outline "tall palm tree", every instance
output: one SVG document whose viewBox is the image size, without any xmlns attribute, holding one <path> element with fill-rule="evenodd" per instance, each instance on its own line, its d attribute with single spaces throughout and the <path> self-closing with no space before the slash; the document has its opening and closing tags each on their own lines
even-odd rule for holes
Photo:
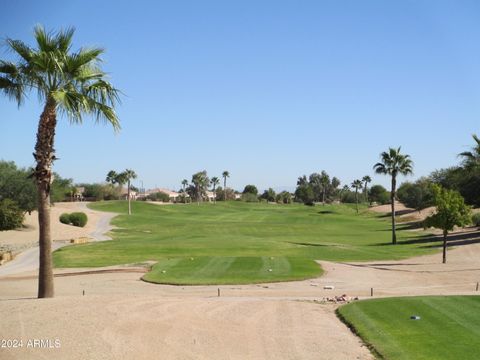
<svg viewBox="0 0 480 360">
<path fill-rule="evenodd" d="M 357 179 L 352 182 L 351 187 L 355 189 L 356 210 L 357 214 L 358 214 L 359 211 L 358 206 L 358 192 L 361 188 L 362 190 L 363 185 L 362 181 L 358 179 Z"/>
<path fill-rule="evenodd" d="M 464 158 L 463 163 L 465 167 L 469 170 L 473 169 L 480 166 L 480 138 L 475 134 L 471 135 L 476 143 L 474 147 L 472 147 L 471 151 L 467 151 L 461 153 L 458 155 Z"/>
<path fill-rule="evenodd" d="M 127 189 L 128 207 L 128 215 L 131 215 L 131 180 L 137 178 L 137 174 L 134 171 L 130 169 L 126 169 L 122 174 L 121 172 L 121 176 L 124 180 L 124 182 L 127 182 Z"/>
<path fill-rule="evenodd" d="M 217 177 L 212 177 L 210 181 L 210 183 L 211 183 L 213 187 L 214 199 L 214 203 L 216 203 L 216 187 L 220 182 L 219 178 Z"/>
<path fill-rule="evenodd" d="M 183 189 L 184 205 L 186 202 L 186 186 L 188 185 L 188 181 L 187 179 L 183 179 L 182 182 Z"/>
<path fill-rule="evenodd" d="M 29 92 L 36 91 L 40 100 L 43 104 L 43 111 L 40 116 L 34 155 L 36 165 L 32 175 L 35 180 L 38 198 L 39 244 L 40 248 L 38 294 L 39 298 L 54 296 L 51 244 L 50 213 L 50 194 L 52 179 L 52 166 L 55 159 L 54 139 L 57 120 L 57 114 L 66 115 L 72 123 L 82 123 L 83 115 L 93 115 L 97 121 L 103 121 L 112 125 L 115 130 L 120 130 L 119 120 L 114 109 L 119 100 L 119 91 L 110 84 L 100 66 L 100 56 L 105 50 L 98 48 L 82 48 L 76 52 L 71 51 L 74 28 L 48 33 L 41 25 L 34 28 L 36 47 L 31 47 L 20 40 L 6 39 L 6 45 L 17 57 L 16 63 L 0 60 L 0 88 L 7 96 L 21 105 Z"/>
<path fill-rule="evenodd" d="M 381 162 L 375 164 L 373 168 L 377 174 L 391 175 L 391 191 L 390 195 L 391 205 L 392 237 L 392 244 L 396 244 L 396 234 L 395 211 L 396 182 L 398 174 L 405 175 L 413 174 L 413 163 L 409 155 L 400 154 L 401 146 L 397 149 L 391 148 L 386 152 L 382 152 L 380 156 L 381 158 Z"/>
<path fill-rule="evenodd" d="M 370 176 L 367 175 L 363 177 L 362 180 L 364 184 L 364 190 L 365 200 L 367 203 L 368 205 L 368 182 L 369 184 L 372 180 Z"/>
<path fill-rule="evenodd" d="M 320 182 L 322 190 L 322 202 L 324 206 L 325 204 L 327 188 L 328 189 L 330 185 L 330 180 L 329 175 L 325 172 L 327 171 L 322 171 L 320 175 Z"/>
<path fill-rule="evenodd" d="M 228 171 L 223 171 L 222 176 L 224 180 L 224 200 L 225 202 L 227 200 L 226 195 L 227 197 L 226 184 L 226 179 L 231 176 L 230 175 Z"/>
</svg>

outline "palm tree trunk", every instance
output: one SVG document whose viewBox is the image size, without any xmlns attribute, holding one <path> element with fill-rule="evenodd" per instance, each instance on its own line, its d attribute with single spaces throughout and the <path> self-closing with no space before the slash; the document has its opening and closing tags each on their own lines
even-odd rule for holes
<svg viewBox="0 0 480 360">
<path fill-rule="evenodd" d="M 447 243 L 447 234 L 448 234 L 445 230 L 443 233 L 443 261 L 442 261 L 445 265 L 446 261 L 446 257 Z"/>
<path fill-rule="evenodd" d="M 130 190 L 130 180 L 128 180 L 127 186 L 127 190 L 128 206 L 128 215 L 131 215 L 131 207 Z"/>
<path fill-rule="evenodd" d="M 392 244 L 394 245 L 397 243 L 396 238 L 396 230 L 395 211 L 395 198 L 396 184 L 396 180 L 395 176 L 392 176 L 391 200 L 391 211 L 392 231 Z"/>
<path fill-rule="evenodd" d="M 226 201 L 226 177 L 224 177 L 224 201 Z"/>
<path fill-rule="evenodd" d="M 356 188 L 355 196 L 356 200 L 356 212 L 358 215 L 359 210 L 358 209 L 358 189 Z"/>
<path fill-rule="evenodd" d="M 37 133 L 37 139 L 34 156 L 36 163 L 34 174 L 36 182 L 38 206 L 39 236 L 39 267 L 38 290 L 38 298 L 48 298 L 54 296 L 54 283 L 53 272 L 52 249 L 50 221 L 50 189 L 52 178 L 52 164 L 55 159 L 53 146 L 55 133 L 56 121 L 56 104 L 54 100 L 49 97 L 41 115 Z"/>
</svg>

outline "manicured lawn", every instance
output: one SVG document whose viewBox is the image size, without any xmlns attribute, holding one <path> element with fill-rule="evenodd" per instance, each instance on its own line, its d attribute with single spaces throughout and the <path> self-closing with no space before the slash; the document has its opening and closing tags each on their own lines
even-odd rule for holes
<svg viewBox="0 0 480 360">
<path fill-rule="evenodd" d="M 211 204 L 173 205 L 159 206 L 141 202 L 133 202 L 133 216 L 126 215 L 126 202 L 117 201 L 95 203 L 90 206 L 94 209 L 121 213 L 112 222 L 119 228 L 112 232 L 113 241 L 65 247 L 53 253 L 56 267 L 92 267 L 141 262 L 149 260 L 158 261 L 151 272 L 144 277 L 147 281 L 182 284 L 244 283 L 295 280 L 321 275 L 321 268 L 313 261 L 319 259 L 339 261 L 360 260 L 397 259 L 423 254 L 433 251 L 410 232 L 399 231 L 399 245 L 390 247 L 390 227 L 388 219 L 365 211 L 358 216 L 352 206 L 334 205 L 310 207 L 295 204 L 289 205 L 257 204 L 237 202 Z"/>
<path fill-rule="evenodd" d="M 430 359 L 434 360 L 449 359 L 455 360 L 480 359 L 480 296 L 432 296 L 430 297 L 414 297 L 378 299 L 356 302 L 343 306 L 337 310 L 339 314 L 360 336 L 364 341 L 372 346 L 381 357 L 391 360 L 402 359 Z M 419 315 L 421 320 L 410 320 L 411 315 Z"/>
</svg>

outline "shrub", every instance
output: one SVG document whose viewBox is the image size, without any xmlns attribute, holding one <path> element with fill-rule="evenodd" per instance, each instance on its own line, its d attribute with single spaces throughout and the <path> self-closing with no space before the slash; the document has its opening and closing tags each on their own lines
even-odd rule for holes
<svg viewBox="0 0 480 360">
<path fill-rule="evenodd" d="M 21 227 L 24 219 L 24 213 L 13 200 L 9 199 L 5 199 L 0 202 L 0 231 L 8 230 L 12 230 Z"/>
<path fill-rule="evenodd" d="M 151 194 L 148 196 L 149 200 L 156 201 L 169 202 L 170 200 L 170 199 L 169 195 L 163 192 L 158 192 Z"/>
<path fill-rule="evenodd" d="M 66 213 L 64 213 L 60 215 L 59 220 L 61 223 L 69 225 L 70 223 L 71 225 L 70 214 Z"/>
<path fill-rule="evenodd" d="M 480 225 L 480 213 L 476 213 L 472 215 L 472 222 L 475 226 L 479 227 Z"/>
<path fill-rule="evenodd" d="M 88 220 L 87 216 L 85 213 L 81 212 L 73 212 L 75 213 L 71 213 L 69 216 L 70 221 L 73 226 L 82 227 L 84 227 L 86 224 Z"/>
<path fill-rule="evenodd" d="M 246 202 L 258 202 L 258 198 L 257 195 L 250 193 L 244 193 L 242 196 L 242 200 Z"/>
</svg>

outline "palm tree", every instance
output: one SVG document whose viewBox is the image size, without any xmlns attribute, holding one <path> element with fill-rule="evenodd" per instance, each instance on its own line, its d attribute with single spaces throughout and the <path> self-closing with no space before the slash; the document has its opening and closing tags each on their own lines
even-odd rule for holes
<svg viewBox="0 0 480 360">
<path fill-rule="evenodd" d="M 473 134 L 472 136 L 475 142 L 476 142 L 475 146 L 470 149 L 473 151 L 468 151 L 460 153 L 459 156 L 463 157 L 464 158 L 463 163 L 466 169 L 470 170 L 480 166 L 480 139 L 477 135 Z"/>
<path fill-rule="evenodd" d="M 182 183 L 183 189 L 183 193 L 184 201 L 184 205 L 186 202 L 186 186 L 188 185 L 188 181 L 187 179 L 183 179 L 181 185 Z"/>
<path fill-rule="evenodd" d="M 413 163 L 409 155 L 400 154 L 401 147 L 397 148 L 399 149 L 389 148 L 388 152 L 381 152 L 381 162 L 375 164 L 373 168 L 377 174 L 391 175 L 391 191 L 390 195 L 391 205 L 392 237 L 392 244 L 396 244 L 396 235 L 395 212 L 396 181 L 398 174 L 405 175 L 413 174 Z"/>
<path fill-rule="evenodd" d="M 342 202 L 342 197 L 343 193 L 348 192 L 350 188 L 349 187 L 348 185 L 344 185 L 342 189 L 340 190 L 339 195 L 339 201 Z"/>
<path fill-rule="evenodd" d="M 220 182 L 219 178 L 217 177 L 212 177 L 210 181 L 210 183 L 211 183 L 213 187 L 214 199 L 214 203 L 216 203 L 216 187 Z"/>
<path fill-rule="evenodd" d="M 330 180 L 329 175 L 325 172 L 327 171 L 322 171 L 320 175 L 320 182 L 322 190 L 322 202 L 324 206 L 325 204 L 325 200 L 326 192 L 328 188 L 330 185 Z"/>
<path fill-rule="evenodd" d="M 196 195 L 197 200 L 197 204 L 200 205 L 200 201 L 205 193 L 210 181 L 207 174 L 206 170 L 204 170 L 193 175 L 192 177 L 192 181 L 191 181 L 194 187 L 195 197 Z"/>
<path fill-rule="evenodd" d="M 362 181 L 358 179 L 357 179 L 352 182 L 351 187 L 355 189 L 356 208 L 357 215 L 359 211 L 358 206 L 358 193 L 359 189 L 362 189 L 363 185 Z"/>
<path fill-rule="evenodd" d="M 118 174 L 113 170 L 110 170 L 107 174 L 106 178 L 106 182 L 110 183 L 113 186 L 116 182 Z"/>
<path fill-rule="evenodd" d="M 370 176 L 367 175 L 363 177 L 362 180 L 364 184 L 364 188 L 365 200 L 368 204 L 368 183 L 370 183 L 372 181 Z"/>
<path fill-rule="evenodd" d="M 122 183 L 127 182 L 127 188 L 128 208 L 128 215 L 131 215 L 131 198 L 130 194 L 131 188 L 131 180 L 137 178 L 137 174 L 132 170 L 130 169 L 126 169 L 125 171 L 120 174 L 119 174 L 123 181 L 124 182 Z"/>
<path fill-rule="evenodd" d="M 19 58 L 16 63 L 0 60 L 0 89 L 20 106 L 29 92 L 36 91 L 39 98 L 43 103 L 43 111 L 40 117 L 34 154 L 36 165 L 32 175 L 35 180 L 38 198 L 39 242 L 40 248 L 38 294 L 39 298 L 54 296 L 51 243 L 50 214 L 50 192 L 52 180 L 52 165 L 55 160 L 54 139 L 57 120 L 57 114 L 66 115 L 72 123 L 82 123 L 83 115 L 93 115 L 97 121 L 103 121 L 112 125 L 115 131 L 120 129 L 119 120 L 114 109 L 119 100 L 119 91 L 108 82 L 105 74 L 100 67 L 100 56 L 105 50 L 98 48 L 82 48 L 76 52 L 71 52 L 72 40 L 74 33 L 74 28 L 53 32 L 46 32 L 43 27 L 38 26 L 33 30 L 37 48 L 31 47 L 21 41 L 8 38 L 5 40 L 7 47 Z"/>
<path fill-rule="evenodd" d="M 224 180 L 224 201 L 228 200 L 226 198 L 227 194 L 226 187 L 226 179 L 231 176 L 230 175 L 228 171 L 223 171 L 222 176 Z"/>
</svg>

